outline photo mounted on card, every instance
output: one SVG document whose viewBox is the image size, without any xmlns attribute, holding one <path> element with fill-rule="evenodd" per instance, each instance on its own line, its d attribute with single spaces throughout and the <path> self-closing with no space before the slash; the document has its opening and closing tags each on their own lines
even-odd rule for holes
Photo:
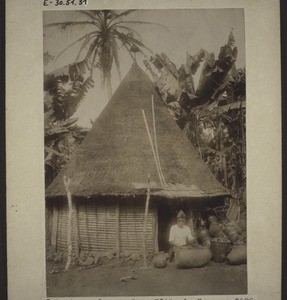
<svg viewBox="0 0 287 300">
<path fill-rule="evenodd" d="M 247 295 L 247 218 L 248 198 L 246 192 L 246 100 L 245 20 L 243 8 L 200 9 L 138 9 L 126 10 L 104 9 L 79 9 L 79 2 L 69 0 L 78 10 L 43 11 L 44 121 L 46 239 L 46 297 L 83 297 L 217 295 Z"/>
<path fill-rule="evenodd" d="M 279 1 L 211 0 L 146 1 L 66 0 L 31 1 L 11 0 L 7 5 L 7 175 L 8 286 L 9 300 L 67 299 L 232 300 L 280 300 L 281 264 L 281 123 L 279 37 Z"/>
</svg>

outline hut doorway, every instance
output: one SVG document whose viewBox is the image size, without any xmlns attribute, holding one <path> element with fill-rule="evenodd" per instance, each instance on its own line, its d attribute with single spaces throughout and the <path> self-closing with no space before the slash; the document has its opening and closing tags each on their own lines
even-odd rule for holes
<svg viewBox="0 0 287 300">
<path fill-rule="evenodd" d="M 170 206 L 166 204 L 161 203 L 158 208 L 158 241 L 159 251 L 163 251 L 167 252 L 168 251 L 170 247 L 169 240 L 169 236 L 170 228 L 173 224 L 173 219 L 174 215 Z"/>
</svg>

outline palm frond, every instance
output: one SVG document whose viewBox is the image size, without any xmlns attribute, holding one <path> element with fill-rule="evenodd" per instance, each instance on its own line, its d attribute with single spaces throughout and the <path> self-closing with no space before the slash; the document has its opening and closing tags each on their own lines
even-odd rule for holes
<svg viewBox="0 0 287 300">
<path fill-rule="evenodd" d="M 120 62 L 119 59 L 118 52 L 118 48 L 116 40 L 113 36 L 111 39 L 112 54 L 114 58 L 116 66 L 119 76 L 120 80 L 121 80 Z"/>
<path fill-rule="evenodd" d="M 98 28 L 79 38 L 70 44 L 57 55 L 56 59 L 71 47 L 77 43 L 82 42 L 79 46 L 75 61 L 77 63 L 80 58 L 84 57 L 84 61 L 87 65 L 91 77 L 93 77 L 93 73 L 96 67 L 100 69 L 103 84 L 106 84 L 108 89 L 110 88 L 111 72 L 114 63 L 121 79 L 120 62 L 118 48 L 119 42 L 125 48 L 133 60 L 135 60 L 135 56 L 132 52 L 134 51 L 142 53 L 146 58 L 145 51 L 146 50 L 153 53 L 142 41 L 141 35 L 127 24 L 143 24 L 160 26 L 166 29 L 168 27 L 156 23 L 140 21 L 125 21 L 124 18 L 136 10 L 128 10 L 116 12 L 112 10 L 88 10 L 84 11 L 80 11 L 83 20 L 88 19 L 85 21 L 75 21 L 54 23 L 45 25 L 45 27 L 59 27 L 63 29 L 69 27 L 85 25 L 92 26 Z M 68 97 L 66 92 L 62 96 L 62 91 L 58 90 L 58 98 L 59 110 L 67 111 L 68 110 L 61 106 L 62 98 Z M 73 97 L 77 95 L 76 86 L 70 93 L 68 91 L 69 97 Z M 76 76 L 70 79 L 76 80 Z M 80 74 L 76 72 L 75 76 Z"/>
<path fill-rule="evenodd" d="M 147 55 L 146 55 L 140 48 L 138 52 L 139 52 L 146 58 L 144 59 L 149 59 Z"/>
<path fill-rule="evenodd" d="M 137 35 L 140 39 L 141 38 L 143 37 L 136 31 L 129 27 L 121 25 L 118 25 L 117 28 L 125 29 L 125 30 L 129 31 L 129 33 Z"/>
<path fill-rule="evenodd" d="M 89 60 L 90 58 L 90 57 L 93 53 L 97 47 L 99 43 L 100 39 L 100 38 L 98 35 L 95 40 L 93 42 L 89 48 L 88 53 L 87 51 L 86 58 L 84 59 Z"/>
<path fill-rule="evenodd" d="M 81 25 L 91 25 L 96 26 L 94 22 L 86 21 L 76 21 L 78 22 L 72 21 L 74 22 L 58 22 L 44 25 L 44 27 L 60 27 L 65 30 L 67 27 Z"/>
<path fill-rule="evenodd" d="M 75 61 L 77 62 L 79 58 L 81 53 L 85 48 L 88 44 L 95 36 L 92 35 L 86 38 L 86 39 L 81 46 L 81 47 L 76 57 Z M 99 33 L 100 32 L 95 32 L 95 35 Z"/>
<path fill-rule="evenodd" d="M 134 38 L 132 38 L 132 42 L 136 45 L 142 48 L 144 48 L 148 50 L 149 52 L 153 54 L 153 51 L 146 46 L 140 41 Z"/>
<path fill-rule="evenodd" d="M 94 20 L 95 18 L 95 17 L 90 11 L 86 10 L 82 10 L 78 11 L 79 13 L 84 14 L 88 16 Z"/>
<path fill-rule="evenodd" d="M 93 78 L 93 73 L 95 66 L 94 67 L 96 59 L 97 55 L 97 50 L 98 50 L 96 47 L 95 49 L 91 65 L 91 78 Z"/>
<path fill-rule="evenodd" d="M 161 27 L 167 30 L 168 31 L 169 31 L 168 27 L 165 26 L 161 24 L 157 23 L 150 22 L 138 21 L 120 21 L 118 22 L 117 22 L 111 25 L 113 26 L 110 27 L 115 27 L 119 24 L 143 24 L 156 25 Z"/>
<path fill-rule="evenodd" d="M 135 57 L 134 56 L 128 47 L 127 44 L 122 42 L 123 45 L 127 50 L 131 57 L 133 61 L 135 61 Z"/>
<path fill-rule="evenodd" d="M 109 85 L 109 79 L 111 75 L 111 70 L 113 62 L 113 56 L 111 46 L 111 42 L 108 38 L 104 44 L 100 46 L 99 56 L 99 60 L 101 67 L 103 84 L 105 84 L 107 82 Z"/>
<path fill-rule="evenodd" d="M 120 40 L 124 41 L 129 44 L 129 45 L 134 44 L 138 46 L 146 49 L 150 52 L 153 53 L 153 51 L 146 46 L 140 41 L 137 39 L 122 32 L 117 31 L 119 30 L 114 29 L 115 34 Z"/>
<path fill-rule="evenodd" d="M 73 115 L 80 105 L 84 100 L 89 89 L 93 88 L 94 86 L 94 81 L 90 75 L 85 81 L 78 86 L 74 92 L 75 92 L 74 96 L 72 96 L 70 97 L 68 102 L 67 103 L 67 110 L 69 114 L 69 116 Z"/>
<path fill-rule="evenodd" d="M 135 9 L 133 10 L 127 10 L 119 14 L 116 14 L 116 16 L 112 18 L 108 24 L 108 26 L 116 19 L 118 19 L 122 17 L 126 16 L 135 11 L 136 11 Z"/>
<path fill-rule="evenodd" d="M 84 14 L 93 20 L 92 22 L 93 22 L 100 30 L 103 25 L 103 22 L 102 22 L 101 18 L 97 17 L 97 14 L 92 14 L 91 11 L 78 11 L 83 14 Z"/>
<path fill-rule="evenodd" d="M 104 21 L 102 13 L 102 11 L 94 10 L 96 11 L 94 11 L 96 15 L 98 18 L 97 17 L 98 22 L 102 25 L 100 26 L 104 26 Z"/>
<path fill-rule="evenodd" d="M 59 56 L 60 56 L 71 47 L 84 39 L 85 39 L 92 34 L 93 34 L 97 31 L 93 31 L 95 32 L 92 32 L 78 39 L 72 43 L 70 44 L 59 53 L 55 58 L 55 60 L 59 58 Z"/>
</svg>

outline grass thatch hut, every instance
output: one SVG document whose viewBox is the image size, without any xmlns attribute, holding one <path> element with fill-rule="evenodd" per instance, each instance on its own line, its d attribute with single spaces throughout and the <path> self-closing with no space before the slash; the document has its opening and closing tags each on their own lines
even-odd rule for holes
<svg viewBox="0 0 287 300">
<path fill-rule="evenodd" d="M 80 248 L 89 251 L 123 250 L 136 251 L 140 250 L 142 246 L 143 216 L 147 189 L 147 177 L 150 173 L 151 199 L 147 221 L 146 243 L 149 251 L 161 250 L 166 247 L 165 243 L 171 219 L 178 208 L 209 203 L 214 203 L 229 193 L 214 177 L 197 152 L 172 118 L 156 91 L 154 85 L 138 65 L 134 64 L 95 123 L 76 153 L 58 175 L 46 190 L 46 199 L 49 216 L 47 223 L 48 241 L 59 251 L 65 251 L 67 242 L 67 198 L 62 176 L 68 176 L 71 180 L 71 192 L 76 213 L 73 219 L 73 231 L 77 230 Z M 163 189 L 160 184 L 156 166 L 141 109 L 144 109 L 149 127 L 153 125 L 151 102 L 152 94 L 154 101 L 158 150 L 161 167 L 167 184 Z"/>
</svg>

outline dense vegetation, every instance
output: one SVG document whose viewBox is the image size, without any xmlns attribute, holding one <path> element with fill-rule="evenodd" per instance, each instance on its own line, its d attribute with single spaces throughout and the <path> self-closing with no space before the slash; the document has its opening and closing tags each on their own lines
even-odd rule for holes
<svg viewBox="0 0 287 300">
<path fill-rule="evenodd" d="M 178 124 L 198 150 L 202 158 L 219 181 L 225 186 L 231 190 L 233 197 L 239 200 L 242 209 L 245 210 L 246 196 L 246 177 L 245 92 L 245 69 L 236 69 L 235 64 L 237 53 L 232 32 L 226 44 L 220 50 L 219 56 L 216 60 L 213 54 L 202 50 L 193 57 L 189 56 L 187 63 L 178 70 L 171 62 L 165 63 L 163 56 L 158 55 L 145 62 L 154 80 L 162 76 L 161 70 L 164 68 L 176 78 L 180 89 L 177 93 L 165 95 L 165 91 L 159 87 L 158 89 L 166 104 L 174 116 Z M 89 89 L 93 87 L 93 73 L 97 70 L 101 73 L 105 86 L 111 95 L 111 68 L 114 62 L 120 74 L 120 59 L 118 55 L 118 42 L 134 57 L 133 53 L 146 49 L 139 36 L 128 24 L 139 22 L 135 21 L 124 21 L 125 16 L 129 15 L 132 11 L 118 13 L 114 11 L 81 11 L 87 19 L 81 21 L 49 24 L 48 27 L 55 27 L 64 29 L 75 26 L 81 26 L 87 28 L 85 35 L 74 42 L 61 52 L 58 56 L 71 46 L 81 42 L 80 50 L 74 63 L 70 65 L 66 73 L 59 75 L 51 74 L 45 75 L 44 81 L 45 137 L 45 157 L 46 185 L 50 184 L 61 168 L 69 159 L 71 155 L 84 138 L 88 130 L 76 125 L 77 119 L 71 118 Z M 199 86 L 195 87 L 192 78 L 201 64 L 203 64 Z M 43 62 L 48 63 L 53 58 L 49 53 L 45 53 Z M 85 59 L 78 61 L 82 54 Z M 151 62 L 155 67 L 152 71 Z"/>
</svg>

